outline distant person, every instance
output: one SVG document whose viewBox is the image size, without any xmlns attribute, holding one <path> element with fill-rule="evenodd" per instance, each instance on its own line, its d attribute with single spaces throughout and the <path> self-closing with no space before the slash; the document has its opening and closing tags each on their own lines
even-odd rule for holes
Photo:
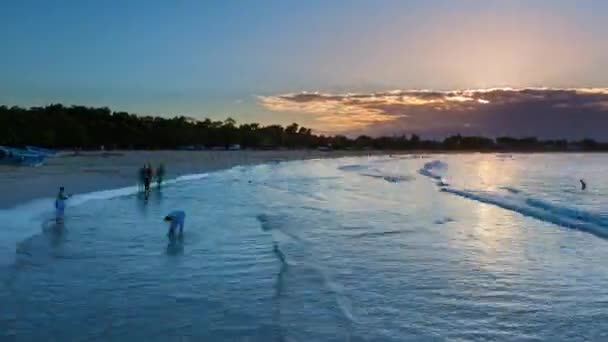
<svg viewBox="0 0 608 342">
<path fill-rule="evenodd" d="M 584 180 L 580 179 L 581 186 L 581 190 L 586 190 L 587 185 L 586 184 Z"/>
<path fill-rule="evenodd" d="M 179 234 L 182 235 L 185 221 L 185 212 L 182 210 L 175 210 L 171 212 L 163 219 L 165 220 L 163 221 L 170 222 L 170 226 L 168 234 L 169 236 L 173 236 L 175 233 L 176 228 L 179 227 Z"/>
<path fill-rule="evenodd" d="M 146 171 L 146 166 L 144 165 L 143 167 L 139 169 L 139 190 L 141 191 L 144 187 Z"/>
<path fill-rule="evenodd" d="M 157 185 L 160 187 L 164 178 L 165 172 L 164 164 L 162 162 L 157 169 L 156 171 Z"/>
<path fill-rule="evenodd" d="M 63 221 L 64 217 L 65 205 L 66 205 L 65 201 L 70 197 L 66 195 L 65 196 L 65 191 L 63 185 L 60 189 L 55 201 L 56 215 L 56 221 L 57 223 L 61 223 Z"/>
<path fill-rule="evenodd" d="M 148 163 L 144 168 L 144 188 L 145 192 L 149 192 L 150 190 L 150 186 L 152 178 L 152 168 L 150 163 Z"/>
</svg>

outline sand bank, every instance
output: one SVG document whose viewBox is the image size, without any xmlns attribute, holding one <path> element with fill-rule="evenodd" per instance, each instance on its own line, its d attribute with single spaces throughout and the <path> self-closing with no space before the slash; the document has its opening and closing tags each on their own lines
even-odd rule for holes
<svg viewBox="0 0 608 342">
<path fill-rule="evenodd" d="M 187 174 L 210 172 L 241 165 L 259 164 L 278 160 L 282 161 L 319 158 L 332 158 L 387 153 L 368 151 L 363 152 L 345 151 L 324 152 L 312 150 L 300 151 L 124 151 L 108 153 L 92 152 L 85 152 L 78 155 L 65 154 L 50 158 L 45 165 L 38 167 L 17 167 L 0 165 L 0 208 L 7 208 L 39 198 L 55 196 L 59 186 L 65 186 L 68 194 L 76 194 L 127 186 L 136 185 L 139 168 L 147 162 L 151 162 L 154 168 L 161 162 L 165 164 L 168 179 Z"/>
</svg>

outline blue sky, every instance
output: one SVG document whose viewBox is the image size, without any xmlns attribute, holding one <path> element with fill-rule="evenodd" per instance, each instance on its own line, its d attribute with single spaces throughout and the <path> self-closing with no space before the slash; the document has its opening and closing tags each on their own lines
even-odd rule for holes
<svg viewBox="0 0 608 342">
<path fill-rule="evenodd" d="M 0 2 L 0 104 L 29 106 L 55 102 L 101 106 L 147 114 L 182 114 L 197 117 L 225 118 L 232 115 L 236 120 L 285 123 L 296 121 L 324 130 L 323 124 L 314 113 L 292 109 L 285 111 L 268 108 L 259 98 L 306 91 L 341 94 L 352 92 L 370 93 L 395 89 L 423 89 L 444 90 L 495 87 L 605 87 L 608 81 L 605 63 L 608 58 L 608 3 L 600 0 L 564 1 L 555 0 L 520 1 L 442 0 L 432 1 L 368 1 L 350 0 L 328 1 L 72 1 L 24 1 Z"/>
</svg>

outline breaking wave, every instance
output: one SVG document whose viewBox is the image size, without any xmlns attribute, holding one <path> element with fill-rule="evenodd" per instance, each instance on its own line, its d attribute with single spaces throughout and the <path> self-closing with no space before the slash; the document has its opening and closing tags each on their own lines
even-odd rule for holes
<svg viewBox="0 0 608 342">
<path fill-rule="evenodd" d="M 406 182 L 413 181 L 414 177 L 410 175 L 405 175 L 399 174 L 392 172 L 388 172 L 376 167 L 371 166 L 373 165 L 357 164 L 353 164 L 349 165 L 343 165 L 338 167 L 339 170 L 349 172 L 357 172 L 359 175 L 372 178 L 379 179 L 392 183 Z M 370 162 L 374 164 L 386 163 L 391 161 L 391 159 L 381 159 Z"/>
<path fill-rule="evenodd" d="M 528 193 L 513 187 L 504 187 L 499 191 L 488 191 L 461 189 L 451 186 L 444 182 L 441 173 L 447 169 L 446 163 L 436 160 L 425 164 L 423 168 L 419 170 L 420 174 L 433 179 L 443 192 L 478 202 L 492 205 L 546 222 L 561 226 L 591 233 L 599 237 L 608 238 L 608 214 L 551 202 L 541 198 L 534 194 Z"/>
</svg>

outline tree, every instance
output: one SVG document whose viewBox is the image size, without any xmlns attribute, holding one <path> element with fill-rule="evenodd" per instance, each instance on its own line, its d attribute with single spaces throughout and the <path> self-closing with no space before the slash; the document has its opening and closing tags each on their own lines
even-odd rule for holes
<svg viewBox="0 0 608 342">
<path fill-rule="evenodd" d="M 419 145 L 421 140 L 419 136 L 415 134 L 413 134 L 410 139 L 409 142 L 412 147 L 415 147 Z"/>
<path fill-rule="evenodd" d="M 449 137 L 440 142 L 421 139 L 418 135 L 385 137 L 372 137 L 363 135 L 353 139 L 343 135 L 329 136 L 313 134 L 312 130 L 294 123 L 287 126 L 273 125 L 264 126 L 257 123 L 248 123 L 237 125 L 237 121 L 230 117 L 222 121 L 209 119 L 197 120 L 190 117 L 178 115 L 171 118 L 138 115 L 121 111 L 113 112 L 108 107 L 94 108 L 79 106 L 67 107 L 61 104 L 52 104 L 45 107 L 34 107 L 28 108 L 0 106 L 0 145 L 14 146 L 35 145 L 53 148 L 72 148 L 77 147 L 97 149 L 102 145 L 112 148 L 171 149 L 183 146 L 227 146 L 231 144 L 239 144 L 246 148 L 274 148 L 278 147 L 301 148 L 313 148 L 330 145 L 335 149 L 421 149 L 488 150 L 492 149 L 527 150 L 568 150 L 573 148 L 589 150 L 608 150 L 608 145 L 591 139 L 574 142 L 563 140 L 541 141 L 534 137 L 521 138 L 499 137 L 495 141 L 487 137 L 457 135 Z"/>
</svg>

